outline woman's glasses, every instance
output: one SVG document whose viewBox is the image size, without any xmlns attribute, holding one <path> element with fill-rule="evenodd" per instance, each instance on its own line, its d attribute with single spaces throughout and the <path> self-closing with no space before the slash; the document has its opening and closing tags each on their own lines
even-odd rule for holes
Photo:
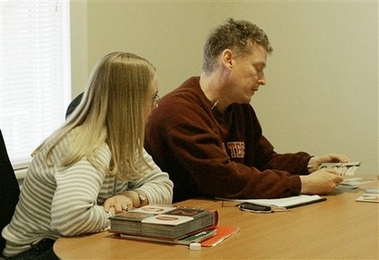
<svg viewBox="0 0 379 260">
<path fill-rule="evenodd" d="M 160 99 L 160 97 L 157 92 L 153 97 L 152 100 L 153 98 L 153 106 L 157 106 Z"/>
</svg>

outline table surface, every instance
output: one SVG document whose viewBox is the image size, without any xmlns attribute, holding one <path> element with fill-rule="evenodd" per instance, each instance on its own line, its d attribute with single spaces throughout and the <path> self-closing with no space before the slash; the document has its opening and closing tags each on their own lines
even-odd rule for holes
<svg viewBox="0 0 379 260">
<path fill-rule="evenodd" d="M 174 204 L 177 205 L 191 207 L 202 207 L 219 210 L 219 225 L 241 227 L 240 231 L 217 246 L 204 248 L 198 251 L 189 250 L 187 246 L 166 244 L 115 238 L 112 233 L 106 232 L 78 237 L 63 237 L 57 240 L 54 246 L 55 253 L 62 259 L 338 259 L 379 259 L 379 232 L 378 227 L 379 203 L 354 202 L 363 193 L 365 188 L 379 186 L 375 175 L 366 176 L 372 178 L 374 182 L 363 185 L 356 189 L 346 189 L 338 188 L 326 197 L 326 201 L 294 208 L 287 212 L 281 212 L 265 214 L 242 212 L 230 202 L 224 202 L 206 199 L 194 199 Z"/>
</svg>

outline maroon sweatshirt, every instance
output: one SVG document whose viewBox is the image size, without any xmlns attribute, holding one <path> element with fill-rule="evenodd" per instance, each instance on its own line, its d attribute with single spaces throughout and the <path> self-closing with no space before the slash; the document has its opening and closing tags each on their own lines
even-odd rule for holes
<svg viewBox="0 0 379 260">
<path fill-rule="evenodd" d="M 298 195 L 301 189 L 301 183 L 298 175 L 308 174 L 307 165 L 310 158 L 309 154 L 303 152 L 283 154 L 276 153 L 272 145 L 262 134 L 262 130 L 253 108 L 250 104 L 233 104 L 228 107 L 225 112 L 221 112 L 216 108 L 212 110 L 212 103 L 206 98 L 199 85 L 199 77 L 192 77 L 186 81 L 179 87 L 163 97 L 148 119 L 146 134 L 145 147 L 162 170 L 168 172 L 174 184 L 174 202 L 201 196 L 232 198 L 274 198 Z"/>
</svg>

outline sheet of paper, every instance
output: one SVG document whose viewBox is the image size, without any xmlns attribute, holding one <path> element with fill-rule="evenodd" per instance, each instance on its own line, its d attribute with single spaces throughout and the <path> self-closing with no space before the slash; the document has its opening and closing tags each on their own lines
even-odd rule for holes
<svg viewBox="0 0 379 260">
<path fill-rule="evenodd" d="M 373 182 L 374 180 L 375 179 L 365 178 L 350 178 L 346 179 L 342 182 L 339 184 L 346 185 L 357 186 Z"/>
<path fill-rule="evenodd" d="M 373 194 L 365 193 L 363 194 L 359 197 L 355 200 L 359 202 L 364 202 L 379 203 L 379 194 Z"/>
</svg>

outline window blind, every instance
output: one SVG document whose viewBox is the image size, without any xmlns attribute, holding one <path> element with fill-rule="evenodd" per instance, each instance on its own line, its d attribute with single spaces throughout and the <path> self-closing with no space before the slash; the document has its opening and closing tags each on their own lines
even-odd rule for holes
<svg viewBox="0 0 379 260">
<path fill-rule="evenodd" d="M 70 39 L 69 0 L 58 1 L 54 0 L 1 0 L 0 10 L 1 16 L 0 33 L 0 127 L 3 133 L 9 155 L 15 169 L 22 167 L 29 163 L 31 159 L 30 153 L 47 137 L 63 123 L 65 110 L 70 101 L 71 89 L 70 54 Z"/>
</svg>

